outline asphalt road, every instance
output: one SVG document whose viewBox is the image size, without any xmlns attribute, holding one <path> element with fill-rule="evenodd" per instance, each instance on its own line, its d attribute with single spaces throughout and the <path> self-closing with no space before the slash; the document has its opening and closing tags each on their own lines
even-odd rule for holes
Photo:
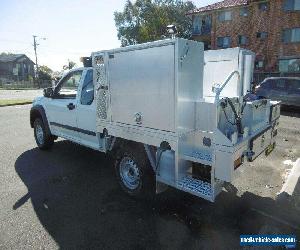
<svg viewBox="0 0 300 250">
<path fill-rule="evenodd" d="M 162 249 L 239 249 L 239 234 L 276 233 L 296 234 L 300 239 L 300 195 L 284 201 L 276 201 L 276 194 L 281 188 L 289 165 L 283 164 L 284 160 L 295 160 L 300 157 L 300 118 L 294 116 L 293 112 L 281 117 L 277 149 L 266 159 L 263 155 L 255 162 L 241 167 L 238 173 L 239 177 L 235 182 L 220 194 L 214 204 L 172 189 L 158 196 L 156 201 L 151 202 L 135 201 L 124 194 L 117 185 L 110 159 L 103 154 L 63 140 L 57 141 L 50 152 L 43 152 L 37 149 L 29 123 L 29 105 L 0 108 L 0 249 Z"/>
</svg>

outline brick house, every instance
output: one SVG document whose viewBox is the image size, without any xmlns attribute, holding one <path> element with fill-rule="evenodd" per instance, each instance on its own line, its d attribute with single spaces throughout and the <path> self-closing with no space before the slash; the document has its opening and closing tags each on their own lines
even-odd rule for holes
<svg viewBox="0 0 300 250">
<path fill-rule="evenodd" d="M 194 40 L 203 41 L 206 49 L 215 49 L 231 47 L 241 47 L 249 49 L 256 53 L 255 72 L 274 72 L 300 74 L 300 0 L 238 0 L 224 0 L 224 1 L 193 10 L 187 14 L 192 18 L 193 24 L 193 28 L 192 32 Z"/>
<path fill-rule="evenodd" d="M 24 54 L 9 54 L 4 53 L 0 54 L 0 78 L 4 80 L 17 80 L 19 81 L 26 80 L 26 81 L 34 78 L 34 62 Z"/>
</svg>

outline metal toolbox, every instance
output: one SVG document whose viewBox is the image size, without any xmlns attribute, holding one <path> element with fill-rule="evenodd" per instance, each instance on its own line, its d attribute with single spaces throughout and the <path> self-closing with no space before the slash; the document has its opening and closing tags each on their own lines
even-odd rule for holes
<svg viewBox="0 0 300 250">
<path fill-rule="evenodd" d="M 212 90 L 213 84 L 220 84 L 224 83 L 227 77 L 234 71 L 239 72 L 239 75 L 235 75 L 231 78 L 229 82 L 223 90 L 220 97 L 237 97 L 242 96 L 246 94 L 250 91 L 250 84 L 252 80 L 254 59 L 256 54 L 251 51 L 245 49 L 239 48 L 228 48 L 230 49 L 213 50 L 209 50 L 205 51 L 204 56 L 204 71 L 203 90 L 203 94 L 205 101 L 210 102 L 214 102 L 215 98 L 215 94 Z"/>
<path fill-rule="evenodd" d="M 202 97 L 203 63 L 203 56 L 204 52 L 202 43 L 181 39 L 168 39 L 165 40 L 106 51 L 98 52 L 93 53 L 93 66 L 96 71 L 94 75 L 96 77 L 95 81 L 98 85 L 97 90 L 103 94 L 103 89 L 101 81 L 105 78 L 108 86 L 106 96 L 107 101 L 103 101 L 103 105 L 99 108 L 101 116 L 98 118 L 116 123 L 171 132 L 176 132 L 181 129 L 194 129 L 195 102 Z M 103 58 L 102 71 L 97 63 L 99 56 Z M 99 74 L 105 74 L 105 77 L 99 77 Z M 99 122 L 103 125 L 103 120 Z"/>
</svg>

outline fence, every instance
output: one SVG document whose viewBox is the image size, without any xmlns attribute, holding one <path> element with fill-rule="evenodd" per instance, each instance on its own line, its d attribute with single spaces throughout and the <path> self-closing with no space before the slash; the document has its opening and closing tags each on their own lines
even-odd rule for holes
<svg viewBox="0 0 300 250">
<path fill-rule="evenodd" d="M 274 72 L 255 72 L 253 76 L 253 81 L 258 84 L 259 83 L 261 83 L 265 78 L 270 77 L 300 77 L 300 73 L 290 73 Z"/>
<path fill-rule="evenodd" d="M 51 80 L 47 80 L 29 81 L 9 81 L 1 79 L 0 80 L 0 88 L 9 89 L 28 89 L 43 88 L 50 87 L 52 86 L 52 82 Z"/>
</svg>

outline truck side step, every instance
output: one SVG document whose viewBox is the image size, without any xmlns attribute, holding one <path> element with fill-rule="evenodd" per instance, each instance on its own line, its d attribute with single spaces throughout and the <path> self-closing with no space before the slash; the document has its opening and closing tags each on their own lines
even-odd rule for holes
<svg viewBox="0 0 300 250">
<path fill-rule="evenodd" d="M 179 188 L 184 191 L 188 192 L 195 195 L 211 201 L 213 200 L 213 192 L 211 184 L 207 182 L 205 182 L 201 180 L 195 179 L 189 176 L 187 176 L 183 178 L 177 183 Z"/>
</svg>

